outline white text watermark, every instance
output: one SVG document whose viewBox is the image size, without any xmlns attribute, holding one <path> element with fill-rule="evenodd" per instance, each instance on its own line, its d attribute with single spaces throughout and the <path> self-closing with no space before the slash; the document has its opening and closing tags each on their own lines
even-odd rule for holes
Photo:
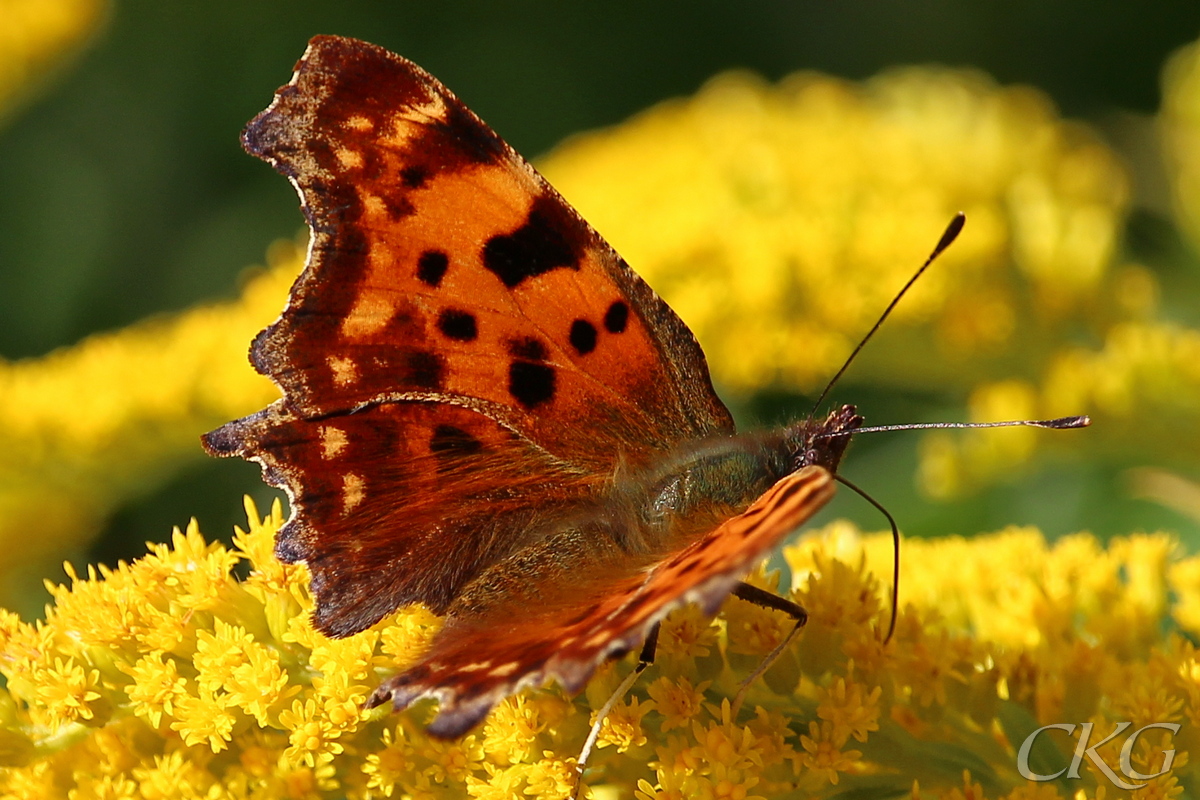
<svg viewBox="0 0 1200 800">
<path fill-rule="evenodd" d="M 1176 751 L 1172 748 L 1163 751 L 1163 761 L 1161 770 L 1150 774 L 1139 773 L 1132 765 L 1132 754 L 1139 737 L 1148 730 L 1166 730 L 1178 735 L 1180 723 L 1150 723 L 1130 733 L 1123 743 L 1118 760 L 1119 776 L 1099 755 L 1096 749 L 1124 734 L 1133 724 L 1129 722 L 1120 722 L 1112 733 L 1094 744 L 1089 745 L 1094 725 L 1089 723 L 1060 723 L 1043 726 L 1032 732 L 1022 743 L 1017 756 L 1017 768 L 1021 775 L 1028 780 L 1041 782 L 1055 780 L 1064 776 L 1069 779 L 1080 779 L 1079 770 L 1084 757 L 1090 759 L 1094 766 L 1117 787 L 1130 791 L 1144 787 L 1147 782 L 1168 772 L 1171 768 Z M 1061 730 L 1070 735 L 1080 728 L 1079 738 L 1070 765 L 1053 774 L 1045 775 L 1034 772 L 1028 763 L 1036 738 L 1045 731 Z M 1124 779 L 1142 782 L 1138 783 L 1128 782 Z"/>
</svg>

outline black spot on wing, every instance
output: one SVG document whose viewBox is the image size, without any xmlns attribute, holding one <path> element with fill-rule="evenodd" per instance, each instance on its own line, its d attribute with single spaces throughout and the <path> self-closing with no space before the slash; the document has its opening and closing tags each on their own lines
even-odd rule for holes
<svg viewBox="0 0 1200 800">
<path fill-rule="evenodd" d="M 425 284 L 432 287 L 438 287 L 448 268 L 448 255 L 442 251 L 434 250 L 429 250 L 422 253 L 418 260 L 417 277 Z"/>
<path fill-rule="evenodd" d="M 556 372 L 553 368 L 544 364 L 531 363 L 523 361 L 513 361 L 509 368 L 509 393 L 519 403 L 528 410 L 552 399 L 555 393 Z"/>
<path fill-rule="evenodd" d="M 606 313 L 604 319 L 604 325 L 607 331 L 614 334 L 623 332 L 626 328 L 628 319 L 629 310 L 627 304 L 623 301 L 618 300 L 612 303 Z"/>
<path fill-rule="evenodd" d="M 438 456 L 445 457 L 463 456 L 475 454 L 482 450 L 483 446 L 482 442 L 466 431 L 454 426 L 442 424 L 436 427 L 430 441 L 430 451 Z"/>
<path fill-rule="evenodd" d="M 402 169 L 400 173 L 401 181 L 406 188 L 413 189 L 421 188 L 429 178 L 429 172 L 428 168 L 422 165 L 410 165 Z"/>
<path fill-rule="evenodd" d="M 457 309 L 445 309 L 439 314 L 438 327 L 442 334 L 451 339 L 462 341 L 473 341 L 478 336 L 477 324 L 475 316 L 469 312 Z"/>
<path fill-rule="evenodd" d="M 443 359 L 436 354 L 423 351 L 413 351 L 404 354 L 404 373 L 402 377 L 403 383 L 414 388 L 432 391 L 440 390 L 443 386 L 445 371 L 445 364 Z"/>
<path fill-rule="evenodd" d="M 523 337 L 523 338 L 508 340 L 508 352 L 515 358 L 538 362 L 547 361 L 548 353 L 546 346 L 538 339 L 531 337 Z"/>
<path fill-rule="evenodd" d="M 507 152 L 504 142 L 459 102 L 447 102 L 444 119 L 433 121 L 429 126 L 423 140 L 432 140 L 440 156 L 445 151 L 454 152 L 456 164 L 466 163 L 487 164 L 496 163 L 506 158 Z"/>
<path fill-rule="evenodd" d="M 397 221 L 414 213 L 415 209 L 407 195 L 407 190 L 403 190 L 398 187 L 392 187 L 388 190 L 380 193 L 379 197 L 392 221 Z"/>
<path fill-rule="evenodd" d="M 579 355 L 585 355 L 592 352 L 595 348 L 597 343 L 597 331 L 594 325 L 583 319 L 577 319 L 572 323 L 569 334 L 569 341 Z"/>
<path fill-rule="evenodd" d="M 510 288 L 516 287 L 524 281 L 558 268 L 578 269 L 584 232 L 580 224 L 560 202 L 540 196 L 534 203 L 523 225 L 511 233 L 494 236 L 485 243 L 482 253 L 483 265 Z"/>
</svg>

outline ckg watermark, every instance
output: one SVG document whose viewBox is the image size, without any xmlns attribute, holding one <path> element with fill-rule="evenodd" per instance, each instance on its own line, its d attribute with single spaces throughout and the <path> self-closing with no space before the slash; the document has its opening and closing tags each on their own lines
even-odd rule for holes
<svg viewBox="0 0 1200 800">
<path fill-rule="evenodd" d="M 1163 751 L 1162 768 L 1157 772 L 1146 774 L 1138 772 L 1132 765 L 1132 752 L 1139 738 L 1143 733 L 1153 730 L 1165 730 L 1177 735 L 1181 727 L 1180 723 L 1152 723 L 1127 733 L 1132 726 L 1131 722 L 1120 722 L 1112 733 L 1093 744 L 1089 744 L 1093 733 L 1094 723 L 1060 723 L 1043 726 L 1032 732 L 1022 743 L 1017 755 L 1017 768 L 1021 775 L 1028 780 L 1039 782 L 1055 780 L 1064 777 L 1071 779 L 1080 779 L 1080 767 L 1085 756 L 1114 785 L 1125 790 L 1132 791 L 1144 787 L 1148 781 L 1165 774 L 1171 769 L 1176 752 L 1174 748 Z M 1069 735 L 1074 734 L 1076 727 L 1080 729 L 1078 741 L 1070 765 L 1052 774 L 1046 775 L 1040 774 L 1031 769 L 1029 762 L 1034 743 L 1038 736 L 1047 731 L 1060 730 Z M 1126 735 L 1118 759 L 1118 771 L 1114 771 L 1098 754 L 1097 749 L 1122 735 Z"/>
</svg>

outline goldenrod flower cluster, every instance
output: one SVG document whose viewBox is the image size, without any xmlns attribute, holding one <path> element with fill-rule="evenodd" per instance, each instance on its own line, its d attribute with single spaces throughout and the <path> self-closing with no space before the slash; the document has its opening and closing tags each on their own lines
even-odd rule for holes
<svg viewBox="0 0 1200 800">
<path fill-rule="evenodd" d="M 955 212 L 965 211 L 969 222 L 959 241 L 897 309 L 890 326 L 855 368 L 854 379 L 894 385 L 960 387 L 995 373 L 994 358 L 1043 358 L 1063 325 L 1087 311 L 1105 291 L 1128 200 L 1128 180 L 1115 155 L 1084 128 L 1058 118 L 1048 98 L 1030 88 L 1002 88 L 975 72 L 913 68 L 889 72 L 861 85 L 812 74 L 796 74 L 773 86 L 741 72 L 719 76 L 689 99 L 660 104 L 617 128 L 571 139 L 540 164 L 546 174 L 672 304 L 704 344 L 719 380 L 730 389 L 748 392 L 772 383 L 812 391 L 828 379 L 929 252 Z"/>
<path fill-rule="evenodd" d="M 1163 103 L 1159 121 L 1163 147 L 1168 157 L 1177 222 L 1188 237 L 1200 248 L 1200 43 L 1193 43 L 1176 52 L 1165 66 L 1163 76 Z"/>
<path fill-rule="evenodd" d="M 298 271 L 303 256 L 292 243 L 280 242 L 268 254 L 272 268 L 249 281 L 239 303 L 202 307 L 174 317 L 149 320 L 116 333 L 100 334 L 39 359 L 0 364 L 0 543 L 0 573 L 10 577 L 0 596 L 8 605 L 13 597 L 2 594 L 28 588 L 15 575 L 44 576 L 56 568 L 64 552 L 90 538 L 117 507 L 153 487 L 181 465 L 202 455 L 197 438 L 205 431 L 272 401 L 278 394 L 271 383 L 251 370 L 246 355 L 249 339 L 281 309 L 289 285 Z"/>
<path fill-rule="evenodd" d="M 107 10 L 108 4 L 105 0 L 0 0 L 0 82 L 0 118 L 2 118 L 49 73 L 57 67 L 90 36 Z"/>
<path fill-rule="evenodd" d="M 758 571 L 754 583 L 789 595 L 811 614 L 802 635 L 751 689 L 740 713 L 730 707 L 739 682 L 788 633 L 791 618 L 733 599 L 715 621 L 686 606 L 665 620 L 656 662 L 603 722 L 597 754 L 583 779 L 592 797 L 685 798 L 831 797 L 846 794 L 956 799 L 965 788 L 977 798 L 1127 797 L 1089 760 L 1078 777 L 1036 786 L 1021 774 L 1018 751 L 1039 725 L 1089 722 L 1106 731 L 1119 723 L 1179 722 L 1174 737 L 1145 737 L 1131 762 L 1143 775 L 1156 771 L 1164 749 L 1175 748 L 1172 770 L 1149 781 L 1138 797 L 1170 797 L 1194 786 L 1189 757 L 1200 717 L 1200 655 L 1185 635 L 1200 634 L 1200 557 L 1181 558 L 1167 535 L 1136 536 L 1102 547 L 1083 534 L 1049 546 L 1034 529 L 1014 529 L 968 541 L 911 542 L 904 552 L 903 607 L 894 639 L 883 644 L 887 592 L 871 572 L 888 572 L 892 558 L 890 536 L 863 537 L 841 523 L 784 550 L 791 583 Z M 0 616 L 0 791 L 5 797 L 216 798 L 566 798 L 574 788 L 576 756 L 597 708 L 632 664 L 605 666 L 580 698 L 572 700 L 553 687 L 524 693 L 501 704 L 481 727 L 457 742 L 432 741 L 421 730 L 434 708 L 428 703 L 402 714 L 360 708 L 377 681 L 421 652 L 438 621 L 419 607 L 402 610 L 368 632 L 335 642 L 312 630 L 306 568 L 280 565 L 270 553 L 281 516 L 278 504 L 263 520 L 248 500 L 249 530 L 237 532 L 232 548 L 205 542 L 195 524 L 135 562 L 89 572 L 51 590 L 55 600 L 41 623 Z M 1070 763 L 1074 740 L 1046 736 L 1031 767 Z M 1099 754 L 1121 770 L 1120 742 Z"/>
</svg>

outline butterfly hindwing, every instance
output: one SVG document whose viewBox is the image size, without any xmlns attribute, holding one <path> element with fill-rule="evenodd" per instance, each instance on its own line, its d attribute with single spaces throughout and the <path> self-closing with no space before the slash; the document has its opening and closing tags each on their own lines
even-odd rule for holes
<svg viewBox="0 0 1200 800">
<path fill-rule="evenodd" d="M 439 697 L 440 711 L 429 732 L 446 737 L 458 736 L 480 721 L 497 701 L 527 685 L 538 685 L 553 677 L 569 691 L 580 690 L 603 660 L 640 645 L 654 623 L 682 602 L 697 602 L 708 614 L 714 613 L 739 579 L 784 538 L 821 508 L 834 493 L 834 479 L 825 468 L 809 466 L 780 480 L 746 510 L 667 558 L 650 558 L 646 564 L 627 559 L 589 576 L 582 574 L 556 594 L 545 594 L 536 602 L 499 603 L 482 614 L 458 623 L 452 618 L 438 634 L 421 662 L 382 684 L 367 704 L 376 705 L 390 700 L 400 709 L 425 696 Z"/>
<path fill-rule="evenodd" d="M 596 491 L 596 478 L 558 460 L 479 413 L 452 405 L 414 402 L 381 404 L 356 413 L 311 420 L 296 415 L 281 401 L 254 415 L 229 424 L 207 436 L 209 450 L 259 460 L 269 483 L 287 488 L 295 512 L 279 532 L 276 553 L 285 562 L 307 561 L 316 602 L 314 625 L 329 636 L 345 636 L 367 628 L 399 605 L 420 601 L 439 613 L 486 566 L 530 542 L 547 507 L 569 510 Z"/>
</svg>

